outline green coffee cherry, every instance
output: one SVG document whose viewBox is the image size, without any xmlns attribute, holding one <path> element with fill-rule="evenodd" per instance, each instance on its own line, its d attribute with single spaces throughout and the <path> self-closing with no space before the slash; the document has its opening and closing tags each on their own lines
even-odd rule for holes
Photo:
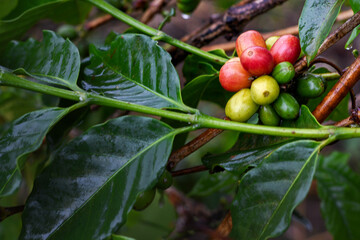
<svg viewBox="0 0 360 240">
<path fill-rule="evenodd" d="M 275 101 L 279 94 L 280 90 L 279 86 L 275 79 L 267 75 L 263 75 L 252 82 L 251 89 L 251 96 L 253 100 L 256 104 L 262 105 L 266 105 L 270 104 Z"/>
<path fill-rule="evenodd" d="M 240 90 L 240 91 L 233 95 L 227 103 L 225 108 L 225 112 L 226 116 L 230 118 L 231 120 L 241 122 L 245 122 L 258 110 L 259 106 L 252 100 L 251 95 L 250 89 L 246 88 L 245 88 Z"/>
<path fill-rule="evenodd" d="M 157 189 L 153 188 L 152 189 L 144 191 L 144 192 L 139 194 L 137 197 L 135 204 L 133 205 L 133 209 L 139 211 L 143 210 L 149 206 L 155 198 L 156 190 Z"/>
<path fill-rule="evenodd" d="M 295 70 L 293 65 L 289 62 L 282 62 L 278 64 L 277 64 L 274 69 L 272 73 L 272 75 L 276 81 L 280 84 L 284 84 L 289 82 L 294 78 L 295 74 Z"/>
<path fill-rule="evenodd" d="M 161 189 L 159 190 L 164 190 L 168 188 L 172 185 L 173 181 L 173 179 L 171 173 L 168 171 L 166 169 L 160 178 L 156 186 L 156 188 Z"/>
<path fill-rule="evenodd" d="M 274 126 L 278 126 L 280 122 L 280 118 L 274 109 L 271 105 L 260 106 L 259 115 L 260 121 L 265 125 Z"/>
<path fill-rule="evenodd" d="M 324 92 L 325 88 L 325 82 L 323 78 L 321 77 L 310 74 L 309 74 L 297 79 L 296 80 L 296 91 L 299 96 L 309 98 L 315 98 L 319 96 Z"/>
<path fill-rule="evenodd" d="M 193 12 L 197 7 L 200 1 L 201 0 L 177 0 L 177 7 L 182 13 L 189 14 Z"/>
<path fill-rule="evenodd" d="M 60 26 L 57 30 L 57 34 L 64 38 L 74 39 L 75 38 L 78 36 L 78 32 L 76 30 L 74 26 L 65 24 L 65 25 Z"/>
<path fill-rule="evenodd" d="M 294 119 L 298 116 L 300 108 L 300 107 L 297 101 L 291 94 L 287 93 L 281 93 L 278 98 L 274 103 L 273 105 L 275 110 L 280 117 L 284 119 Z"/>
</svg>

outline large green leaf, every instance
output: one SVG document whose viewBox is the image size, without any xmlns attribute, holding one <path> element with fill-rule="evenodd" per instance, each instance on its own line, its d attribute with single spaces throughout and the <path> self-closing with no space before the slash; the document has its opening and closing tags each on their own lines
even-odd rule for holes
<svg viewBox="0 0 360 240">
<path fill-rule="evenodd" d="M 321 202 L 321 209 L 327 229 L 331 232 L 335 240 L 340 240 L 344 239 L 351 240 L 355 240 L 360 239 L 359 217 L 360 215 L 360 176 L 352 171 L 349 167 L 347 163 L 349 155 L 337 152 L 333 152 L 330 156 L 319 158 L 319 163 L 316 175 L 318 191 Z"/>
<path fill-rule="evenodd" d="M 117 36 L 113 42 L 105 47 L 97 49 L 94 45 L 90 47 L 91 59 L 91 64 L 85 68 L 85 81 L 82 82 L 83 88 L 88 91 L 95 92 L 119 100 L 135 104 L 144 105 L 159 108 L 177 108 L 183 110 L 189 110 L 182 102 L 180 91 L 180 84 L 178 75 L 171 61 L 170 55 L 157 44 L 158 43 L 145 35 L 135 34 L 125 34 Z"/>
<path fill-rule="evenodd" d="M 250 171 L 245 175 L 240 183 L 238 192 L 233 202 L 231 209 L 233 224 L 231 236 L 235 239 L 266 239 L 280 235 L 289 225 L 293 209 L 303 200 L 307 193 L 311 183 L 315 170 L 320 143 L 309 140 L 299 140 L 282 146 L 276 150 L 262 161 L 260 165 Z"/>
<path fill-rule="evenodd" d="M 0 58 L 0 65 L 15 71 L 16 73 L 29 75 L 39 81 L 67 87 L 74 90 L 80 90 L 76 84 L 79 75 L 80 65 L 80 56 L 78 50 L 75 45 L 68 40 L 65 40 L 61 37 L 50 31 L 43 31 L 43 42 L 38 42 L 33 39 L 30 39 L 25 42 L 18 42 L 14 41 L 10 43 Z"/>
<path fill-rule="evenodd" d="M 47 133 L 55 123 L 68 113 L 69 109 L 55 108 L 51 108 L 49 109 L 41 110 L 29 113 L 14 121 L 2 135 L 0 141 L 0 150 L 1 148 L 0 157 L 1 162 L 0 175 L 0 196 L 5 196 L 11 194 L 19 187 L 21 178 L 21 169 L 23 165 L 23 162 L 28 154 L 38 149 Z"/>
<path fill-rule="evenodd" d="M 65 21 L 74 24 L 82 22 L 86 17 L 91 7 L 91 5 L 83 1 L 77 0 L 34 0 L 30 1 L 26 0 L 18 0 L 18 3 L 15 9 L 9 14 L 7 14 L 5 19 L 0 20 L 0 49 L 4 48 L 6 43 L 21 36 L 22 34 L 39 20 L 46 18 L 50 18 L 56 21 Z"/>
<path fill-rule="evenodd" d="M 112 120 L 92 128 L 59 150 L 52 163 L 35 182 L 34 189 L 27 201 L 23 215 L 23 227 L 20 239 L 75 239 L 79 240 L 102 239 L 107 237 L 124 223 L 127 215 L 135 201 L 137 195 L 141 192 L 154 186 L 158 177 L 162 174 L 172 147 L 172 140 L 177 132 L 163 123 L 155 119 L 133 116 L 128 116 Z"/>
<path fill-rule="evenodd" d="M 314 59 L 320 46 L 325 39 L 328 35 L 334 23 L 344 1 L 345 0 L 330 0 L 326 1 L 320 0 L 306 0 L 299 21 L 299 33 L 302 51 L 306 54 L 308 63 L 309 62 Z"/>
</svg>

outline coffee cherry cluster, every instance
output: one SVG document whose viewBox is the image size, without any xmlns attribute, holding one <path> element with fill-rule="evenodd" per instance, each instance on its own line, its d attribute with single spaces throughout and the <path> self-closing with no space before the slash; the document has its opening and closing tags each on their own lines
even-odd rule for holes
<svg viewBox="0 0 360 240">
<path fill-rule="evenodd" d="M 294 119 L 298 116 L 300 107 L 296 97 L 313 98 L 320 96 L 323 92 L 325 88 L 323 79 L 314 75 L 308 74 L 294 80 L 295 72 L 293 65 L 300 56 L 301 50 L 299 39 L 292 35 L 275 36 L 271 37 L 265 41 L 261 34 L 255 30 L 251 30 L 241 34 L 236 41 L 236 49 L 238 57 L 233 58 L 226 62 L 220 70 L 219 77 L 220 84 L 226 91 L 236 92 L 230 99 L 226 105 L 225 110 L 226 116 L 235 121 L 244 122 L 248 120 L 254 113 L 258 112 L 260 120 L 263 124 L 275 126 L 279 124 L 281 119 Z M 280 89 L 287 89 L 286 93 Z M 295 91 L 288 90 L 295 88 Z"/>
</svg>

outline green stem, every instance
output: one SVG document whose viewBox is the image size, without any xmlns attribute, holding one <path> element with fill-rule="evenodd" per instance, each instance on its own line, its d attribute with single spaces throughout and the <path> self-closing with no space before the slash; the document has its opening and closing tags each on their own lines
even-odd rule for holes
<svg viewBox="0 0 360 240">
<path fill-rule="evenodd" d="M 145 34 L 150 36 L 158 40 L 161 40 L 172 45 L 181 49 L 199 56 L 210 61 L 215 63 L 224 64 L 228 59 L 217 56 L 185 43 L 170 36 L 161 31 L 157 30 L 146 25 L 126 14 L 118 9 L 114 7 L 110 4 L 102 0 L 83 0 L 90 3 L 109 14 L 123 22 L 140 31 Z"/>
<path fill-rule="evenodd" d="M 315 74 L 320 76 L 322 77 L 326 80 L 329 81 L 333 80 L 337 80 L 341 77 L 338 73 L 332 72 L 333 73 L 329 73 Z"/>
<path fill-rule="evenodd" d="M 214 128 L 227 130 L 238 131 L 254 134 L 302 138 L 315 138 L 320 139 L 331 138 L 331 140 L 360 137 L 360 128 L 347 128 L 325 127 L 318 129 L 276 127 L 250 124 L 224 120 L 201 114 L 194 114 L 182 113 L 140 105 L 125 102 L 99 95 L 92 93 L 71 91 L 29 81 L 11 73 L 5 72 L 0 70 L 0 85 L 18 87 L 42 93 L 56 96 L 80 102 L 79 104 L 76 104 L 76 108 L 82 106 L 90 104 L 95 104 L 128 110 L 171 119 L 179 121 L 186 122 L 190 125 L 193 125 L 178 131 L 188 131 L 192 129 L 203 128 Z"/>
</svg>

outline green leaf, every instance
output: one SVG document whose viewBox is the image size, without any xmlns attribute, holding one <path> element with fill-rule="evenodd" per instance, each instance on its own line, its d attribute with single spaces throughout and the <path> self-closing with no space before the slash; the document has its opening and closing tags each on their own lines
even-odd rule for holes
<svg viewBox="0 0 360 240">
<path fill-rule="evenodd" d="M 0 197 L 9 195 L 15 192 L 20 185 L 21 177 L 21 170 L 27 155 L 39 148 L 48 131 L 64 116 L 68 113 L 69 109 L 55 108 L 51 108 L 49 109 L 41 110 L 29 113 L 14 121 L 2 135 L 0 141 L 0 149 L 2 149 L 0 153 L 1 164 L 0 173 Z"/>
<path fill-rule="evenodd" d="M 111 239 L 112 240 L 136 240 L 133 238 L 127 237 L 125 236 L 112 234 Z"/>
<path fill-rule="evenodd" d="M 80 90 L 76 83 L 79 75 L 80 65 L 80 56 L 78 50 L 74 44 L 68 40 L 65 40 L 51 31 L 43 31 L 43 42 L 38 42 L 33 39 L 30 39 L 25 42 L 18 42 L 14 41 L 10 43 L 6 50 L 0 57 L 0 65 L 1 65 L 14 71 L 14 73 L 28 75 L 41 82 L 67 87 L 74 90 Z"/>
<path fill-rule="evenodd" d="M 353 42 L 360 33 L 360 25 L 359 25 L 355 28 L 354 28 L 350 36 L 345 45 L 345 49 L 350 50 L 351 50 Z"/>
<path fill-rule="evenodd" d="M 201 75 L 196 78 L 185 86 L 181 92 L 183 97 L 184 103 L 191 107 L 192 107 L 196 108 L 199 102 L 207 88 L 210 85 L 215 81 L 218 81 L 218 75 L 216 72 L 215 74 L 207 75 Z"/>
<path fill-rule="evenodd" d="M 128 102 L 134 104 L 144 105 L 159 108 L 177 108 L 183 110 L 189 109 L 182 103 L 179 78 L 175 69 L 171 62 L 171 58 L 169 54 L 158 45 L 157 42 L 144 35 L 136 34 L 125 34 L 123 35 L 118 35 L 112 43 L 105 47 L 98 49 L 94 46 L 90 46 L 91 58 L 91 64 L 85 68 L 85 79 L 82 83 L 84 89 L 93 92 L 122 101 Z"/>
<path fill-rule="evenodd" d="M 188 196 L 195 197 L 205 197 L 220 191 L 224 192 L 226 190 L 233 190 L 236 185 L 237 179 L 238 181 L 238 176 L 235 175 L 227 172 L 220 172 L 222 173 L 211 174 L 207 174 L 200 178 L 196 183 L 192 189 L 188 194 Z"/>
<path fill-rule="evenodd" d="M 171 151 L 173 138 L 178 131 L 171 128 L 156 119 L 134 116 L 127 116 L 120 118 L 114 119 L 106 123 L 92 128 L 59 150 L 52 163 L 40 176 L 35 182 L 34 188 L 26 204 L 23 214 L 23 227 L 20 239 L 97 239 L 103 239 L 109 236 L 125 222 L 127 214 L 131 209 L 138 194 L 155 186 L 158 177 L 162 174 Z"/>
<path fill-rule="evenodd" d="M 203 164 L 212 171 L 216 171 L 216 168 L 220 167 L 221 168 L 231 172 L 239 173 L 243 173 L 247 168 L 251 167 L 255 167 L 260 164 L 262 160 L 268 156 L 274 151 L 286 143 L 282 142 L 277 144 L 257 148 L 248 150 L 240 151 L 236 148 L 224 154 L 215 155 L 209 156 L 205 156 L 202 160 Z"/>
<path fill-rule="evenodd" d="M 286 127 L 305 128 L 321 128 L 323 127 L 316 119 L 312 114 L 308 107 L 304 105 L 302 105 L 300 111 L 300 116 L 294 121 L 283 121 L 282 126 Z"/>
<path fill-rule="evenodd" d="M 321 200 L 321 211 L 324 218 L 327 229 L 331 232 L 335 240 L 340 240 L 344 239 L 351 240 L 355 240 L 360 239 L 359 217 L 360 213 L 360 176 L 351 170 L 347 163 L 349 155 L 338 152 L 333 152 L 332 154 L 326 157 L 320 157 L 318 168 L 316 174 L 318 194 Z"/>
<path fill-rule="evenodd" d="M 18 0 L 1 0 L 0 16 L 0 20 L 1 19 L 7 15 L 15 8 L 18 3 Z"/>
<path fill-rule="evenodd" d="M 7 15 L 5 19 L 0 20 L 0 49 L 4 49 L 5 45 L 10 41 L 18 38 L 40 19 L 50 18 L 56 21 L 65 21 L 71 24 L 77 24 L 82 22 L 87 16 L 91 8 L 91 5 L 83 1 L 79 0 L 34 0 L 30 1 L 24 0 L 18 0 L 18 3 L 15 9 L 11 13 Z"/>
<path fill-rule="evenodd" d="M 266 239 L 277 236 L 284 232 L 290 223 L 292 212 L 297 205 L 304 199 L 310 187 L 315 170 L 320 143 L 308 140 L 299 140 L 280 147 L 267 157 L 263 161 L 260 165 L 247 173 L 240 182 L 239 189 L 231 208 L 233 227 L 231 235 L 235 239 Z"/>
<path fill-rule="evenodd" d="M 339 13 L 344 0 L 330 0 L 326 1 L 320 0 L 306 0 L 299 21 L 299 33 L 301 45 L 302 50 L 306 55 L 308 63 L 314 59 L 320 46 L 325 39 L 328 35 Z"/>
<path fill-rule="evenodd" d="M 183 69 L 183 74 L 187 81 L 188 82 L 192 81 L 192 80 L 201 75 L 208 75 L 212 74 L 217 73 L 220 69 L 222 65 L 220 64 L 215 64 L 208 62 L 202 58 L 196 55 L 191 55 L 187 56 L 184 62 Z M 216 49 L 208 52 L 211 53 L 221 57 L 229 59 L 229 57 L 228 57 L 223 49 Z"/>
<path fill-rule="evenodd" d="M 349 0 L 350 5 L 352 9 L 354 12 L 355 13 L 357 13 L 360 9 L 360 2 L 357 0 Z"/>
</svg>

